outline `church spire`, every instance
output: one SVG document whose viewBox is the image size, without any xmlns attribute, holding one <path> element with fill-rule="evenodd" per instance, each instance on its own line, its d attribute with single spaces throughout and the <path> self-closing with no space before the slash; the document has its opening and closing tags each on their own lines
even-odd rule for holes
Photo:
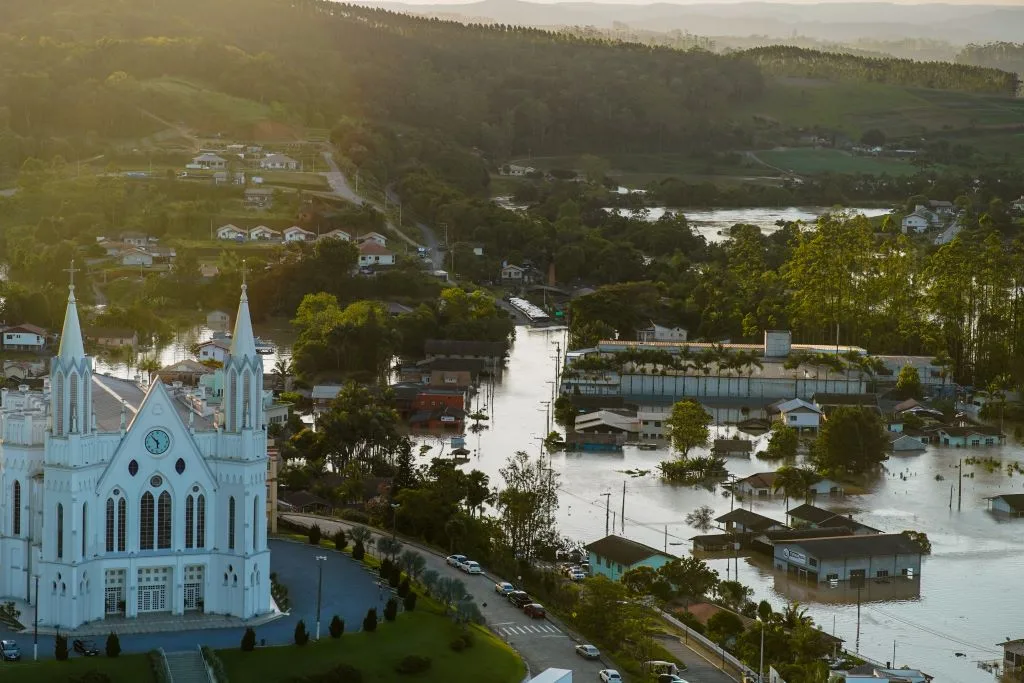
<svg viewBox="0 0 1024 683">
<path fill-rule="evenodd" d="M 61 360 L 74 364 L 85 355 L 84 347 L 74 291 L 74 273 L 78 271 L 74 267 L 74 263 L 72 259 L 71 266 L 66 272 L 70 272 L 69 296 L 60 341 L 58 356 Z"/>
<path fill-rule="evenodd" d="M 238 360 L 257 357 L 255 342 L 249 310 L 247 294 L 247 285 L 245 281 L 245 264 L 243 260 L 243 281 L 239 305 L 236 317 L 230 351 L 231 357 Z"/>
</svg>

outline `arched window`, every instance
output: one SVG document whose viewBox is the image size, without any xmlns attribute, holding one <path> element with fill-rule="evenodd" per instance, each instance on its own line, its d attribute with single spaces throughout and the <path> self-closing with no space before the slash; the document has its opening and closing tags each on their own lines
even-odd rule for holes
<svg viewBox="0 0 1024 683">
<path fill-rule="evenodd" d="M 157 528 L 157 547 L 160 549 L 169 549 L 171 546 L 172 524 L 172 504 L 170 495 L 166 490 L 159 495 L 158 503 Z"/>
<path fill-rule="evenodd" d="M 252 551 L 255 552 L 259 550 L 258 535 L 259 537 L 259 521 L 260 517 L 259 504 L 259 496 L 254 497 L 253 510 L 252 533 Z"/>
<path fill-rule="evenodd" d="M 56 377 L 54 392 L 54 408 L 55 406 L 53 429 L 54 434 L 59 436 L 64 434 L 63 420 L 64 414 L 64 378 L 62 373 L 58 373 Z"/>
<path fill-rule="evenodd" d="M 77 421 L 82 417 L 77 414 L 78 406 L 79 383 L 77 373 L 72 373 L 69 377 L 69 407 L 70 427 L 69 432 L 77 432 L 81 429 Z"/>
<path fill-rule="evenodd" d="M 197 499 L 196 514 L 196 547 L 201 549 L 205 547 L 205 499 L 204 495 L 199 495 Z"/>
<path fill-rule="evenodd" d="M 12 532 L 15 537 L 21 534 L 21 487 L 20 482 L 16 480 L 13 484 L 13 498 L 12 521 Z"/>
<path fill-rule="evenodd" d="M 237 373 L 232 369 L 230 377 L 230 402 L 226 402 L 225 406 L 228 411 L 228 431 L 232 432 L 236 430 L 237 420 L 238 390 Z"/>
<path fill-rule="evenodd" d="M 241 427 L 245 428 L 249 428 L 253 427 L 249 412 L 250 412 L 250 390 L 251 386 L 250 373 L 246 372 L 243 381 L 243 388 L 242 403 L 243 421 Z"/>
<path fill-rule="evenodd" d="M 142 496 L 140 504 L 139 539 L 140 550 L 153 550 L 154 546 L 154 523 L 155 519 L 154 500 L 153 494 L 147 491 Z"/>
<path fill-rule="evenodd" d="M 63 505 L 58 502 L 56 509 L 57 544 L 57 551 L 56 555 L 57 559 L 63 559 L 64 524 Z"/>
<path fill-rule="evenodd" d="M 105 546 L 106 552 L 114 552 L 115 548 L 115 541 L 117 534 L 115 524 L 115 503 L 113 497 L 107 499 L 105 513 Z"/>
<path fill-rule="evenodd" d="M 126 499 L 120 498 L 117 504 L 118 509 L 117 530 L 117 552 L 124 552 L 126 549 L 127 523 Z"/>
<path fill-rule="evenodd" d="M 188 495 L 185 502 L 185 549 L 191 549 L 194 545 L 194 499 L 192 495 Z"/>
<path fill-rule="evenodd" d="M 228 522 L 228 549 L 232 551 L 235 547 L 235 497 L 229 497 Z"/>
<path fill-rule="evenodd" d="M 87 503 L 83 503 L 82 508 L 81 531 L 81 554 L 83 560 L 86 557 L 87 549 Z"/>
</svg>

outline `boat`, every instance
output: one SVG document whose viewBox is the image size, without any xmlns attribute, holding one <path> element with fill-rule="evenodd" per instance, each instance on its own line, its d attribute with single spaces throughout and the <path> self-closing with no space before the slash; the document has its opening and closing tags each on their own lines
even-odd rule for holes
<svg viewBox="0 0 1024 683">
<path fill-rule="evenodd" d="M 257 353 L 263 355 L 267 355 L 275 353 L 277 349 L 273 343 L 257 337 L 254 341 L 255 343 L 255 348 Z"/>
</svg>

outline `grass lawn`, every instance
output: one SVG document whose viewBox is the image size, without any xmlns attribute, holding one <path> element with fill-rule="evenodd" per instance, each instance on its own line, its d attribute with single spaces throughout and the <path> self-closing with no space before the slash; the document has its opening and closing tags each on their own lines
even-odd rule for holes
<svg viewBox="0 0 1024 683">
<path fill-rule="evenodd" d="M 800 174 L 811 174 L 827 171 L 839 173 L 858 173 L 900 175 L 910 175 L 917 171 L 916 167 L 903 160 L 853 155 L 840 150 L 828 149 L 795 148 L 793 149 L 759 151 L 755 154 L 766 163 Z"/>
<path fill-rule="evenodd" d="M 231 680 L 271 682 L 326 671 L 342 663 L 351 664 L 362 672 L 364 681 L 376 683 L 402 683 L 411 677 L 396 673 L 393 666 L 405 656 L 412 654 L 430 656 L 433 664 L 428 673 L 415 677 L 421 680 L 442 681 L 466 680 L 466 674 L 488 683 L 519 683 L 525 675 L 525 666 L 510 648 L 482 628 L 472 626 L 474 646 L 457 653 L 448 646 L 460 629 L 440 613 L 440 607 L 421 597 L 415 612 L 400 614 L 396 622 L 380 624 L 376 633 L 345 633 L 340 640 L 333 640 L 325 634 L 320 643 L 311 643 L 305 647 L 287 646 L 266 648 L 247 653 L 237 650 L 218 651 Z M 346 630 L 359 625 L 346 624 Z"/>
<path fill-rule="evenodd" d="M 261 176 L 266 185 L 281 185 L 301 189 L 329 191 L 330 187 L 325 177 L 317 173 L 308 172 L 270 171 L 261 172 L 253 171 L 253 173 Z"/>
<path fill-rule="evenodd" d="M 200 84 L 172 77 L 162 77 L 141 81 L 140 86 L 147 95 L 150 103 L 149 110 L 172 122 L 182 121 L 196 127 L 215 129 L 256 122 L 270 118 L 270 108 L 255 101 L 232 96 L 214 89 L 209 89 Z"/>
<path fill-rule="evenodd" d="M 93 658 L 74 657 L 64 662 L 48 659 L 35 662 L 31 661 L 31 644 L 22 642 L 23 647 L 28 644 L 27 649 L 23 650 L 23 656 L 30 659 L 19 662 L 6 662 L 0 665 L 0 679 L 7 683 L 63 683 L 72 677 L 77 677 L 89 671 L 98 671 L 106 674 L 119 683 L 147 683 L 154 680 L 146 654 L 122 655 L 114 660 L 101 655 Z"/>
</svg>

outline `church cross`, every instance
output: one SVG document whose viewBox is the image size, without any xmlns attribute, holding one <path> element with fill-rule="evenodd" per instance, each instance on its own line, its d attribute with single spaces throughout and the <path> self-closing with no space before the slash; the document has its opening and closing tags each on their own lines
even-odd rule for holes
<svg viewBox="0 0 1024 683">
<path fill-rule="evenodd" d="M 246 287 L 247 267 L 246 259 L 242 259 L 242 284 L 243 288 Z"/>
<path fill-rule="evenodd" d="M 74 267 L 74 259 L 72 259 L 70 263 L 70 267 L 63 271 L 69 273 L 70 281 L 70 286 L 73 290 L 74 286 L 74 273 L 79 272 L 81 270 Z"/>
</svg>

